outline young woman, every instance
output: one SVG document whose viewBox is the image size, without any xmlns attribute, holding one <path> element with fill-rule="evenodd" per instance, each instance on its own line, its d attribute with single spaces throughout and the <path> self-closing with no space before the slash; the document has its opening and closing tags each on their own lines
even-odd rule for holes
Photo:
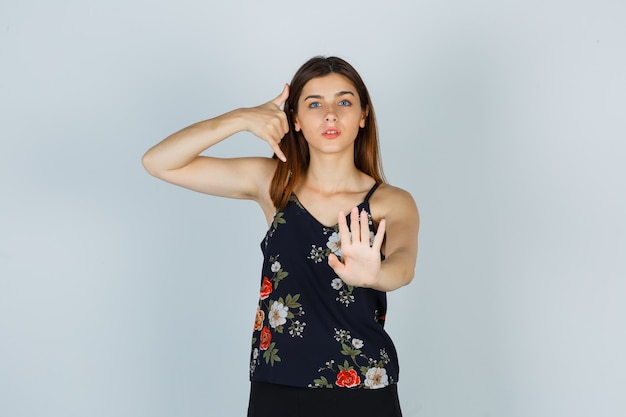
<svg viewBox="0 0 626 417">
<path fill-rule="evenodd" d="M 262 270 L 260 297 L 254 325 L 250 370 L 251 387 L 248 416 L 335 416 L 345 412 L 392 416 L 401 416 L 396 387 L 399 370 L 395 347 L 383 327 L 386 313 L 386 293 L 408 284 L 413 278 L 416 258 L 419 217 L 415 203 L 409 193 L 384 182 L 379 156 L 376 122 L 369 94 L 361 78 L 350 64 L 337 57 L 316 57 L 304 63 L 278 97 L 258 107 L 237 109 L 217 117 L 191 125 L 168 137 L 145 153 L 142 162 L 149 173 L 168 182 L 207 194 L 256 201 L 265 214 L 269 227 L 262 244 L 264 259 Z M 206 149 L 240 131 L 248 131 L 267 142 L 274 153 L 273 158 L 253 157 L 226 159 L 199 155 Z"/>
</svg>

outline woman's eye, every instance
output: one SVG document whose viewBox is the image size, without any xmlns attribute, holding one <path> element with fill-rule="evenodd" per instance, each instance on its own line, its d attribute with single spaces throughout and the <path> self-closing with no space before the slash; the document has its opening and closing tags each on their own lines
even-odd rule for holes
<svg viewBox="0 0 626 417">
<path fill-rule="evenodd" d="M 318 102 L 313 102 L 309 104 L 309 108 L 317 108 L 321 106 L 322 105 Z"/>
<path fill-rule="evenodd" d="M 339 103 L 340 106 L 350 106 L 351 104 L 352 103 L 348 100 L 341 100 Z"/>
</svg>

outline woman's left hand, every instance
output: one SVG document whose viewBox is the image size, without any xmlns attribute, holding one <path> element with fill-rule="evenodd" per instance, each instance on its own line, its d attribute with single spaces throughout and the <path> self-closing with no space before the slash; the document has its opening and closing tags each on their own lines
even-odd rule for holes
<svg viewBox="0 0 626 417">
<path fill-rule="evenodd" d="M 341 249 L 341 260 L 332 252 L 328 258 L 328 264 L 343 281 L 348 285 L 360 287 L 375 287 L 378 283 L 381 264 L 381 249 L 385 232 L 385 219 L 381 220 L 371 245 L 368 214 L 364 209 L 358 214 L 358 208 L 354 207 L 350 214 L 350 227 L 348 227 L 345 215 L 341 210 L 338 215 L 338 221 Z"/>
</svg>

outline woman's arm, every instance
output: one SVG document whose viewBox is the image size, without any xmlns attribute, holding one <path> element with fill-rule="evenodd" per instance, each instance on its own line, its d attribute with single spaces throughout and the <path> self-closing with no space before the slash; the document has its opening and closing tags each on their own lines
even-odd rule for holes
<svg viewBox="0 0 626 417">
<path fill-rule="evenodd" d="M 329 255 L 329 264 L 341 279 L 349 285 L 371 288 L 382 291 L 392 291 L 410 283 L 413 278 L 417 253 L 417 239 L 419 227 L 419 214 L 413 198 L 407 191 L 384 184 L 372 197 L 370 205 L 374 219 L 380 219 L 378 229 L 372 246 L 370 246 L 368 219 L 365 212 L 357 213 L 356 208 L 351 211 L 351 224 L 348 228 L 344 213 L 340 211 L 338 218 L 341 241 L 341 261 L 333 254 Z M 385 260 L 381 262 L 379 255 L 384 242 Z"/>
<path fill-rule="evenodd" d="M 205 150 L 238 132 L 248 131 L 267 142 L 278 156 L 284 160 L 284 156 L 279 147 L 280 142 L 289 129 L 285 114 L 280 108 L 288 97 L 289 89 L 286 85 L 281 94 L 271 101 L 258 107 L 237 109 L 217 117 L 191 125 L 171 135 L 147 151 L 141 160 L 145 168 L 151 175 L 174 184 L 203 193 L 224 197 L 254 199 L 266 198 L 261 193 L 267 194 L 267 189 L 277 162 L 270 158 L 217 158 L 199 155 Z"/>
<path fill-rule="evenodd" d="M 410 283 L 414 276 L 418 246 L 418 236 L 420 221 L 418 210 L 413 198 L 409 193 L 396 187 L 386 186 L 385 188 L 389 187 L 389 196 L 379 195 L 371 204 L 376 207 L 379 199 L 385 201 L 380 201 L 380 207 L 384 212 L 380 214 L 386 221 L 386 238 L 384 246 L 385 259 L 382 263 L 376 284 L 373 287 L 382 291 L 391 291 Z"/>
</svg>

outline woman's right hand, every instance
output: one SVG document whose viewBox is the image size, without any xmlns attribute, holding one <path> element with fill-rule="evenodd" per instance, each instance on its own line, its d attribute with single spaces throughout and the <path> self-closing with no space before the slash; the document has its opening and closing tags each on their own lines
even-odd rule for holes
<svg viewBox="0 0 626 417">
<path fill-rule="evenodd" d="M 285 162 L 286 158 L 279 145 L 282 140 L 289 130 L 289 124 L 285 113 L 281 108 L 289 96 L 289 86 L 287 83 L 280 94 L 272 100 L 259 106 L 243 109 L 245 124 L 245 129 L 261 139 L 267 142 L 280 160 Z"/>
<path fill-rule="evenodd" d="M 219 142 L 241 131 L 248 131 L 267 142 L 280 160 L 284 162 L 286 158 L 279 145 L 289 128 L 287 117 L 281 108 L 289 96 L 289 86 L 286 84 L 280 95 L 265 104 L 250 108 L 240 108 L 218 116 L 192 124 L 172 134 L 148 150 L 142 158 L 143 165 L 150 174 L 165 181 L 206 194 L 231 198 L 252 199 L 260 203 L 268 219 L 272 217 L 275 210 L 269 196 L 269 187 L 278 161 L 265 157 L 244 157 L 224 158 L 201 154 Z"/>
</svg>

